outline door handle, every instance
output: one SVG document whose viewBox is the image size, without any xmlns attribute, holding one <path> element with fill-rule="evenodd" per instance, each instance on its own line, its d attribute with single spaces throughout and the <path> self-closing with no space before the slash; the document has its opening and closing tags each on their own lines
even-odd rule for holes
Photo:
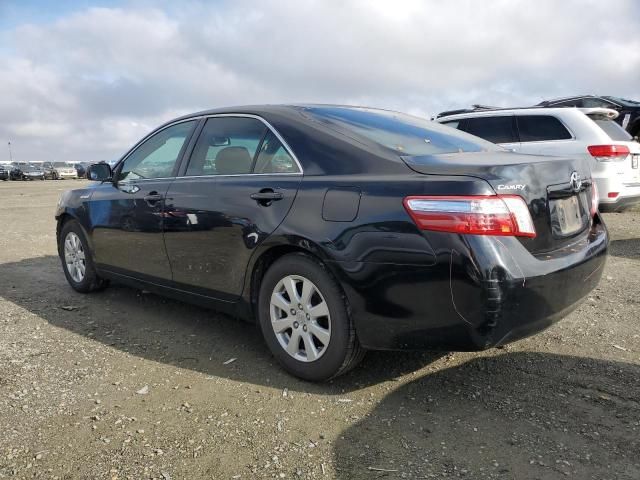
<svg viewBox="0 0 640 480">
<path fill-rule="evenodd" d="M 285 197 L 282 192 L 276 191 L 269 188 L 265 188 L 256 193 L 251 193 L 250 198 L 256 201 L 260 204 L 264 206 L 269 206 L 274 201 L 280 200 Z"/>
<path fill-rule="evenodd" d="M 144 201 L 148 203 L 150 205 L 152 205 L 159 201 L 163 199 L 163 196 L 154 191 L 143 197 Z"/>
</svg>

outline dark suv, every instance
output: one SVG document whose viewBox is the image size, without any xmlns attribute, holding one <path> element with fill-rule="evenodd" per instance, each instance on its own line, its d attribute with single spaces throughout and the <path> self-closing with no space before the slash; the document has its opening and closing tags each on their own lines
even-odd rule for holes
<svg viewBox="0 0 640 480">
<path fill-rule="evenodd" d="M 544 101 L 535 106 L 546 107 L 577 107 L 586 108 L 599 107 L 613 109 L 619 112 L 618 116 L 615 120 L 633 136 L 640 136 L 640 102 L 612 96 L 605 96 L 585 95 L 583 96 L 567 97 Z"/>
<path fill-rule="evenodd" d="M 0 180 L 6 181 L 9 177 L 9 172 L 7 168 L 3 165 L 0 164 Z"/>
</svg>

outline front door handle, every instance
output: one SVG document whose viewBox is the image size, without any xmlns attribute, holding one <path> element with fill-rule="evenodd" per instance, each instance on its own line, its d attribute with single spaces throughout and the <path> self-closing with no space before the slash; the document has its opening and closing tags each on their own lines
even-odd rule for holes
<svg viewBox="0 0 640 480">
<path fill-rule="evenodd" d="M 146 202 L 151 206 L 152 206 L 159 201 L 163 199 L 163 196 L 154 191 L 152 192 L 151 192 L 147 195 L 143 197 L 144 201 Z"/>
<path fill-rule="evenodd" d="M 282 192 L 277 191 L 267 188 L 265 188 L 256 193 L 251 193 L 250 198 L 256 201 L 260 204 L 264 206 L 269 206 L 274 201 L 280 200 L 285 197 Z"/>
</svg>

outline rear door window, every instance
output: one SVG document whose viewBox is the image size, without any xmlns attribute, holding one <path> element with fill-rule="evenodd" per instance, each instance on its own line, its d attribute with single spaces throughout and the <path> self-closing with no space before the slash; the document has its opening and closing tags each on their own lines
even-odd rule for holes
<svg viewBox="0 0 640 480">
<path fill-rule="evenodd" d="M 517 116 L 517 123 L 520 142 L 552 141 L 553 140 L 564 140 L 573 138 L 572 135 L 564 125 L 555 117 L 548 115 L 532 115 L 528 116 Z"/>
<path fill-rule="evenodd" d="M 494 143 L 514 143 L 518 141 L 514 131 L 512 115 L 504 115 L 502 116 L 496 116 L 492 117 L 488 116 L 470 118 L 466 119 L 462 128 L 466 132 Z"/>
<path fill-rule="evenodd" d="M 186 176 L 221 175 L 251 174 L 253 160 L 260 144 L 267 131 L 267 127 L 257 119 L 245 117 L 214 117 L 208 119 L 197 141 L 186 172 Z"/>
</svg>

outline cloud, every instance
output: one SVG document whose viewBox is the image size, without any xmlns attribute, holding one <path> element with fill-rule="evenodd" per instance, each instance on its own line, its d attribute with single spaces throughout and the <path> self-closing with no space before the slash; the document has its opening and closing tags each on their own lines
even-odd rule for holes
<svg viewBox="0 0 640 480">
<path fill-rule="evenodd" d="M 0 64 L 5 66 L 0 77 L 0 139 L 11 140 L 16 155 L 24 160 L 95 160 L 115 158 L 154 126 L 179 114 L 212 107 L 239 104 L 285 102 L 328 102 L 364 104 L 428 115 L 469 104 L 526 105 L 550 97 L 576 93 L 600 93 L 640 98 L 640 38 L 637 34 L 640 8 L 634 0 L 613 2 L 583 1 L 499 1 L 490 3 L 465 0 L 446 2 L 404 1 L 267 1 L 257 2 L 135 2 L 111 8 L 84 8 L 30 23 L 19 22 L 0 32 Z"/>
</svg>

